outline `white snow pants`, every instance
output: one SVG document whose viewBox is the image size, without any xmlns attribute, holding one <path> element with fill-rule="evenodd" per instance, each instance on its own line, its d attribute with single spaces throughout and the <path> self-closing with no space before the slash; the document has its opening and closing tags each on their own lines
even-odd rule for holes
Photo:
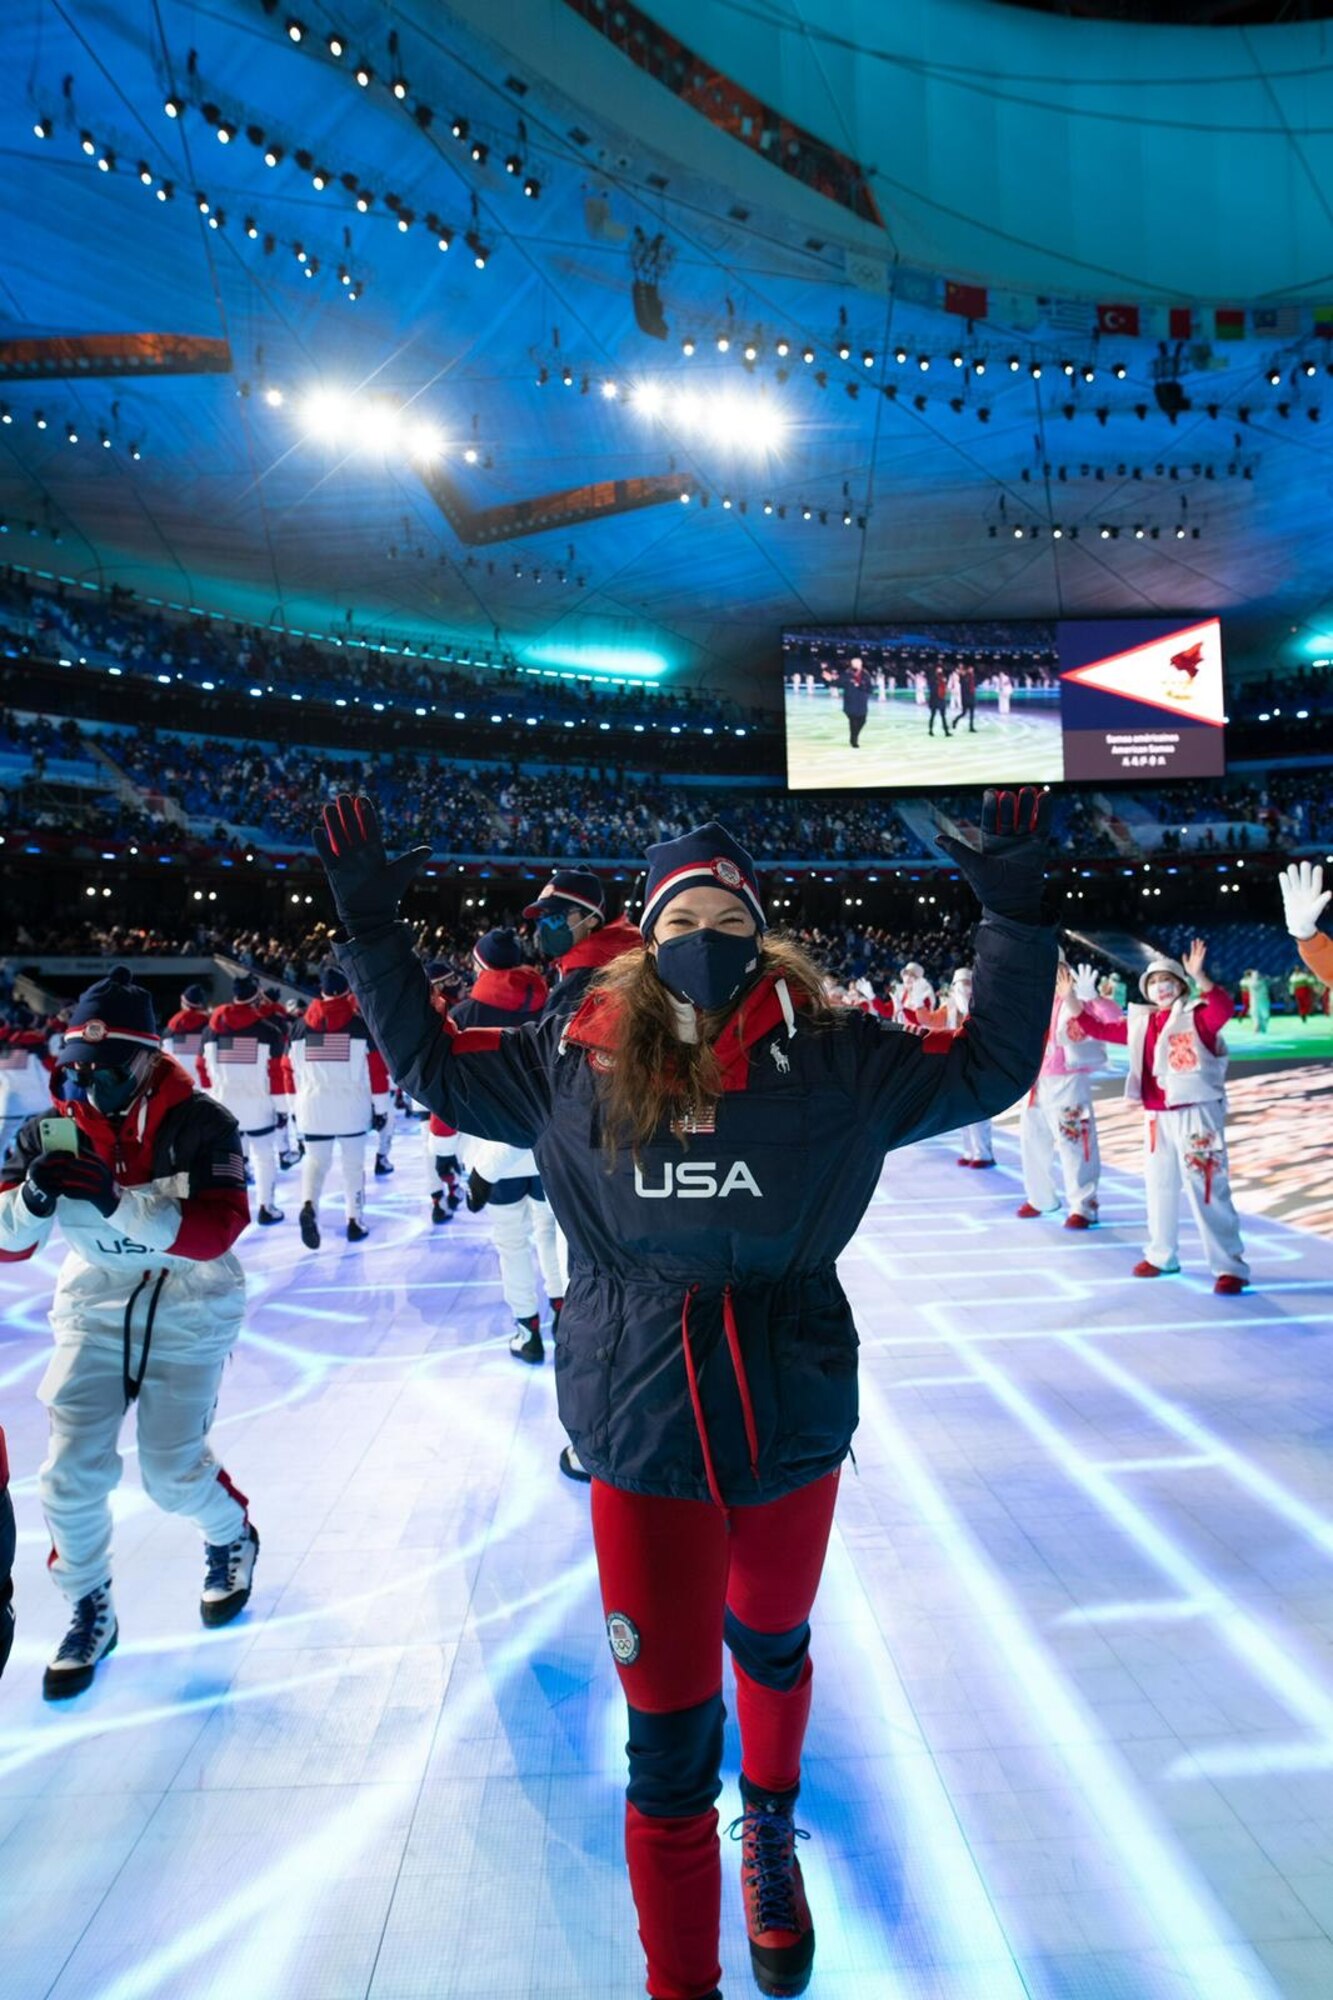
<svg viewBox="0 0 1333 2000">
<path fill-rule="evenodd" d="M 984 1120 L 967 1126 L 961 1130 L 960 1148 L 962 1156 L 968 1159 L 990 1161 L 993 1157 L 992 1121 Z"/>
<path fill-rule="evenodd" d="M 302 1161 L 301 1188 L 302 1203 L 312 1205 L 317 1211 L 335 1145 L 338 1149 L 342 1172 L 344 1199 L 347 1220 L 361 1222 L 364 1216 L 365 1174 L 365 1133 L 321 1138 L 305 1138 L 305 1153 Z"/>
<path fill-rule="evenodd" d="M 555 1221 L 549 1203 L 525 1195 L 515 1202 L 488 1206 L 492 1239 L 500 1264 L 501 1284 L 508 1309 L 516 1319 L 529 1318 L 540 1311 L 534 1272 L 533 1253 L 535 1252 L 547 1298 L 563 1298 L 565 1287 Z"/>
<path fill-rule="evenodd" d="M 1213 1276 L 1229 1273 L 1246 1279 L 1249 1275 L 1238 1219 L 1231 1194 L 1224 1128 L 1224 1105 L 1192 1106 L 1145 1114 L 1144 1170 L 1147 1200 L 1148 1237 L 1144 1258 L 1162 1270 L 1178 1266 L 1180 1193 L 1182 1184 Z"/>
<path fill-rule="evenodd" d="M 375 1141 L 377 1159 L 387 1162 L 391 1161 L 392 1148 L 395 1135 L 397 1112 L 392 1094 L 391 1093 L 386 1114 L 387 1121 L 382 1130 L 372 1133 Z"/>
<path fill-rule="evenodd" d="M 122 1356 L 112 1346 L 90 1342 L 57 1345 L 38 1390 L 50 1418 L 50 1448 L 39 1474 L 39 1493 L 53 1548 L 49 1573 L 65 1595 L 73 1602 L 106 1582 L 111 1574 L 112 1517 L 109 1497 L 121 1478 L 122 1460 L 117 1445 L 125 1411 Z M 190 1360 L 161 1353 L 155 1347 L 135 1406 L 141 1479 L 145 1493 L 160 1509 L 192 1518 L 209 1543 L 228 1544 L 239 1539 L 247 1518 L 247 1503 L 211 1452 L 208 1438 L 227 1356 Z"/>
<path fill-rule="evenodd" d="M 1031 1097 L 1023 1106 L 1020 1122 L 1020 1145 L 1025 1194 L 1029 1205 L 1044 1212 L 1060 1205 L 1052 1171 L 1058 1158 L 1069 1212 L 1096 1218 L 1100 1160 L 1095 1114 L 1092 1105 L 1090 1077 L 1085 1073 L 1040 1076 Z"/>
<path fill-rule="evenodd" d="M 266 1208 L 276 1207 L 275 1195 L 277 1170 L 277 1134 L 273 1127 L 267 1131 L 254 1133 L 242 1131 L 240 1135 L 243 1155 L 254 1170 L 256 1193 L 259 1205 Z"/>
<path fill-rule="evenodd" d="M 422 1133 L 426 1156 L 428 1190 L 433 1193 L 445 1190 L 446 1184 L 436 1169 L 436 1160 L 442 1158 L 457 1158 L 458 1134 L 443 1135 L 431 1133 L 428 1124 L 423 1124 Z"/>
</svg>

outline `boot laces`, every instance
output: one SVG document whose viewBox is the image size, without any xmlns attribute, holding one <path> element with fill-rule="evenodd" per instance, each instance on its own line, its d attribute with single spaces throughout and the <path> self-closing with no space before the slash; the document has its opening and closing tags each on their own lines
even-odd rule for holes
<svg viewBox="0 0 1333 2000">
<path fill-rule="evenodd" d="M 234 1582 L 246 1542 L 243 1536 L 238 1542 L 222 1545 L 206 1544 L 207 1567 L 206 1571 L 205 1590 L 230 1588 Z"/>
<path fill-rule="evenodd" d="M 795 1827 L 790 1809 L 750 1805 L 728 1828 L 730 1838 L 745 1842 L 742 1870 L 745 1885 L 754 1891 L 758 1929 L 762 1931 L 795 1931 L 799 1928 L 794 1895 L 795 1841 L 809 1839 L 809 1831 Z"/>
<path fill-rule="evenodd" d="M 56 1660 L 75 1659 L 83 1657 L 95 1650 L 104 1634 L 109 1608 L 109 1601 L 103 1592 L 93 1592 L 82 1598 L 75 1604 L 71 1624 L 57 1652 Z"/>
</svg>

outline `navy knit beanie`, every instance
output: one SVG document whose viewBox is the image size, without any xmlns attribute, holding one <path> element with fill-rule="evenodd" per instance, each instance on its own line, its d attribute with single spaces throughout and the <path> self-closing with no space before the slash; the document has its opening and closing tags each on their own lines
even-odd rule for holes
<svg viewBox="0 0 1333 2000">
<path fill-rule="evenodd" d="M 480 970 L 513 970 L 525 962 L 522 947 L 516 932 L 511 928 L 495 928 L 483 935 L 474 946 L 474 959 Z"/>
<path fill-rule="evenodd" d="M 647 851 L 648 870 L 639 929 L 646 942 L 669 902 L 691 888 L 722 888 L 738 898 L 754 918 L 758 933 L 767 927 L 752 856 L 717 822 L 711 822 L 672 841 L 652 845 Z"/>
<path fill-rule="evenodd" d="M 245 974 L 233 979 L 232 997 L 235 1002 L 242 1003 L 252 1001 L 258 997 L 260 987 L 257 980 L 252 974 Z"/>
<path fill-rule="evenodd" d="M 135 1050 L 161 1048 L 151 993 L 135 984 L 129 969 L 117 965 L 106 977 L 87 988 L 74 1004 L 59 1057 L 61 1063 L 94 1061 L 109 1054 L 112 1061 L 125 1061 Z"/>
<path fill-rule="evenodd" d="M 345 974 L 335 966 L 329 966 L 322 971 L 320 979 L 320 993 L 325 997 L 337 997 L 348 992 L 349 982 Z"/>
</svg>

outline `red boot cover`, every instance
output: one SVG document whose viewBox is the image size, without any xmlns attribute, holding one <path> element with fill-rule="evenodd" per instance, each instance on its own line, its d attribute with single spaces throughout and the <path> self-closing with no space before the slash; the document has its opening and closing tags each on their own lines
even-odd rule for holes
<svg viewBox="0 0 1333 2000">
<path fill-rule="evenodd" d="M 686 1818 L 651 1817 L 626 1804 L 626 1852 L 641 1941 L 647 1960 L 647 1989 L 654 2000 L 702 2000 L 720 1985 L 721 1975 L 719 1955 L 721 1868 L 716 1809 Z"/>
<path fill-rule="evenodd" d="M 783 1793 L 799 1785 L 802 1749 L 809 1717 L 812 1695 L 812 1663 L 807 1657 L 800 1680 L 794 1688 L 785 1692 L 768 1688 L 751 1678 L 737 1662 L 735 1669 L 738 1719 L 742 1752 L 742 1767 L 751 1785 L 764 1792 Z"/>
</svg>

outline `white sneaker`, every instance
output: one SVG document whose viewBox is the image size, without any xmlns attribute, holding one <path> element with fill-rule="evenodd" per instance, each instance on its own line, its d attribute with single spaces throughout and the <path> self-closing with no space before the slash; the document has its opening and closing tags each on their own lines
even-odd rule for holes
<svg viewBox="0 0 1333 2000">
<path fill-rule="evenodd" d="M 200 1607 L 201 1619 L 205 1626 L 216 1627 L 229 1623 L 243 1610 L 250 1596 L 255 1565 L 260 1545 L 256 1530 L 248 1522 L 242 1537 L 230 1545 L 205 1544 L 206 1576 Z"/>
<path fill-rule="evenodd" d="M 115 1648 L 118 1638 L 118 1629 L 109 1582 L 81 1598 L 74 1604 L 69 1628 L 55 1654 L 46 1667 L 43 1679 L 43 1697 L 48 1700 L 66 1699 L 83 1692 L 92 1682 L 97 1665 Z"/>
</svg>

